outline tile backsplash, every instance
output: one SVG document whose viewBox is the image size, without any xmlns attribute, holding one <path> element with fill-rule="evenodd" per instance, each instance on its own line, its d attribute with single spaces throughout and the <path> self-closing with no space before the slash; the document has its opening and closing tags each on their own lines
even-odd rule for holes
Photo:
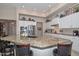
<svg viewBox="0 0 79 59">
<path fill-rule="evenodd" d="M 64 34 L 73 35 L 73 31 L 76 30 L 78 30 L 79 32 L 79 28 L 64 28 L 60 30 L 60 34 Z"/>
</svg>

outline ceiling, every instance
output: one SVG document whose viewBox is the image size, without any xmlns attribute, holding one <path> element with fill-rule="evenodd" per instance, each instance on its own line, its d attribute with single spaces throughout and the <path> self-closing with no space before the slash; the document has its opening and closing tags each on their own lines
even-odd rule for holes
<svg viewBox="0 0 79 59">
<path fill-rule="evenodd" d="M 62 3 L 0 3 L 0 7 L 12 7 L 12 8 L 19 8 L 19 9 L 24 9 L 24 10 L 27 10 L 27 12 L 29 12 L 28 14 L 30 14 L 31 15 L 32 14 L 32 15 L 42 16 L 45 17 L 51 13 L 63 6 L 63 5 L 66 5 Z M 31 11 L 31 12 L 30 12 Z"/>
<path fill-rule="evenodd" d="M 13 7 L 18 8 L 22 8 L 30 10 L 32 10 L 44 12 L 48 10 L 48 9 L 52 7 L 53 8 L 55 8 L 56 5 L 57 7 L 59 3 L 0 3 L 0 7 L 1 6 Z"/>
</svg>

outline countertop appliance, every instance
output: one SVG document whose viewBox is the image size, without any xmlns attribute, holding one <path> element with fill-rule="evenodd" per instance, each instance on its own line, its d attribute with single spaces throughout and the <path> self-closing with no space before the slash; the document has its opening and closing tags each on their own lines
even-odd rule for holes
<svg viewBox="0 0 79 59">
<path fill-rule="evenodd" d="M 73 30 L 73 36 L 79 36 L 79 31 L 77 30 Z"/>
</svg>

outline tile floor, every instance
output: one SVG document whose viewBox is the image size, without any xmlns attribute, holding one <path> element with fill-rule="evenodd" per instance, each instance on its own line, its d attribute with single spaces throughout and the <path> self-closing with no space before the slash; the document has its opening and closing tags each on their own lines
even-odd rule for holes
<svg viewBox="0 0 79 59">
<path fill-rule="evenodd" d="M 79 53 L 74 51 L 72 51 L 71 55 L 74 56 L 79 56 Z M 1 52 L 0 55 L 1 57 Z"/>
<path fill-rule="evenodd" d="M 73 56 L 79 56 L 79 53 L 75 51 L 72 51 L 71 54 Z"/>
</svg>

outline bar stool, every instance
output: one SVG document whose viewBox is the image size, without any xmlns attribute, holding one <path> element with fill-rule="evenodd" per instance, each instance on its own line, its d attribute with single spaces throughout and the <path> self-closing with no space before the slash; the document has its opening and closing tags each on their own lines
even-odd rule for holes
<svg viewBox="0 0 79 59">
<path fill-rule="evenodd" d="M 57 49 L 54 49 L 53 52 L 54 56 L 71 56 L 71 54 L 72 42 L 68 43 L 64 44 L 66 43 L 63 44 L 59 44 L 57 45 Z"/>
<path fill-rule="evenodd" d="M 32 50 L 30 50 L 30 44 L 26 44 L 28 45 L 16 45 L 16 56 L 32 56 L 33 54 Z"/>
</svg>

